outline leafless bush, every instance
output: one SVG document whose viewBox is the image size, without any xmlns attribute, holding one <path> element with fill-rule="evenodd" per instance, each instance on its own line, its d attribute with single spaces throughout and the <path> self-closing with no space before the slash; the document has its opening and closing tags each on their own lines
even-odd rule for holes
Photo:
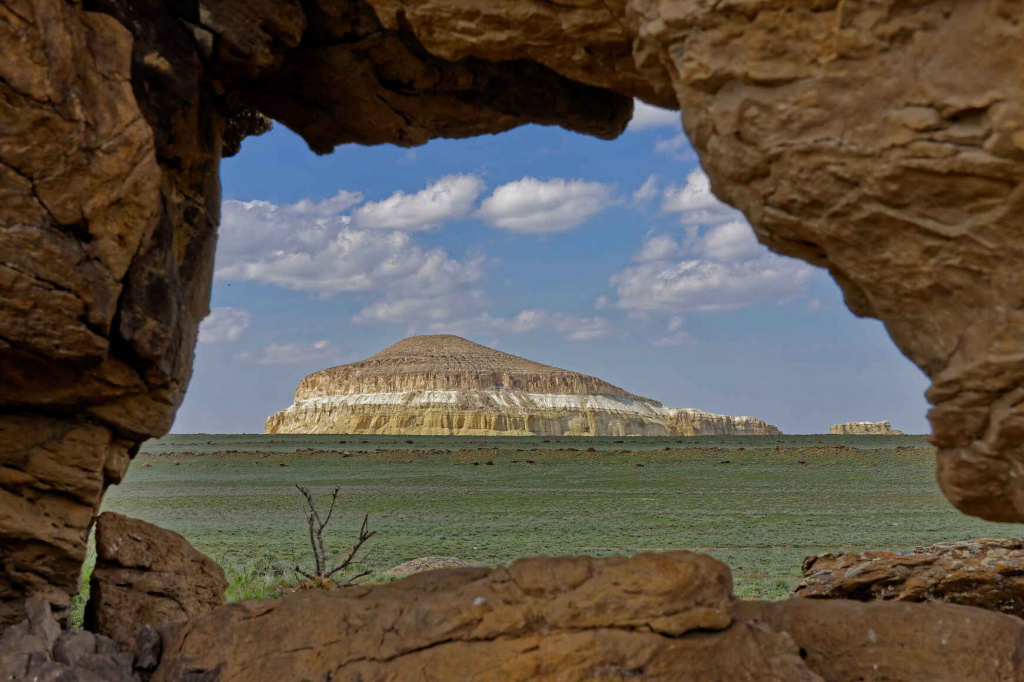
<svg viewBox="0 0 1024 682">
<path fill-rule="evenodd" d="M 304 495 L 309 506 L 308 522 L 311 546 L 313 550 L 315 568 L 311 574 L 298 566 L 294 570 L 315 583 L 321 584 L 353 563 L 361 563 L 365 558 L 367 553 L 357 560 L 356 555 L 362 547 L 377 531 L 367 531 L 368 514 L 364 515 L 357 539 L 343 560 L 332 568 L 328 568 L 328 554 L 324 546 L 323 532 L 331 519 L 340 489 L 337 485 L 332 493 L 331 504 L 326 516 L 322 521 L 310 490 L 296 484 L 297 489 Z M 356 580 L 369 574 L 371 570 L 367 570 L 350 577 L 345 583 L 340 583 L 341 587 L 353 585 Z"/>
</svg>

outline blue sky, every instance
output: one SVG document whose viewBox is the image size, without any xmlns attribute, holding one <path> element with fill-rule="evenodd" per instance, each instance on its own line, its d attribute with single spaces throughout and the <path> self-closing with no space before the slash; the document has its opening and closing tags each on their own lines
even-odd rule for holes
<svg viewBox="0 0 1024 682">
<path fill-rule="evenodd" d="M 757 243 L 741 214 L 715 200 L 675 114 L 642 106 L 625 134 L 611 143 L 549 127 L 527 126 L 502 134 L 462 140 L 438 140 L 418 148 L 342 146 L 331 155 L 316 157 L 297 136 L 278 124 L 270 134 L 246 140 L 239 155 L 222 163 L 223 205 L 211 314 L 201 328 L 193 378 L 173 432 L 261 432 L 267 415 L 290 404 L 298 379 L 314 370 L 363 358 L 412 333 L 455 333 L 511 353 L 596 376 L 669 405 L 764 418 L 789 433 L 820 433 L 840 421 L 889 419 L 904 432 L 927 433 L 924 376 L 896 350 L 879 321 L 856 319 L 843 305 L 840 291 L 823 270 L 771 253 Z"/>
</svg>

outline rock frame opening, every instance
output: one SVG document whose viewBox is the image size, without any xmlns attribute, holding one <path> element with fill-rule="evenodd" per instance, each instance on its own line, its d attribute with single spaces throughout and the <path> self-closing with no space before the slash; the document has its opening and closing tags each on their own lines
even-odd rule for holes
<svg viewBox="0 0 1024 682">
<path fill-rule="evenodd" d="M 42 595 L 60 615 L 77 587 L 87 537 L 107 486 L 119 482 L 142 441 L 166 433 L 188 384 L 198 324 L 208 311 L 219 204 L 218 161 L 265 114 L 301 134 L 317 154 L 343 143 L 417 145 L 436 137 L 462 137 L 502 131 L 526 123 L 556 125 L 609 140 L 624 131 L 635 98 L 679 110 L 717 196 L 744 212 L 762 244 L 830 270 L 854 314 L 881 319 L 900 350 L 930 377 L 932 440 L 938 449 L 938 479 L 948 499 L 966 513 L 997 521 L 1024 521 L 1024 244 L 1019 216 L 1024 215 L 1024 25 L 1017 0 L 843 3 L 830 0 L 706 3 L 689 0 L 621 0 L 559 4 L 535 0 L 208 0 L 165 3 L 160 0 L 4 0 L 0 25 L 0 270 L 5 294 L 0 298 L 0 453 L 0 626 L 21 620 L 27 596 Z"/>
</svg>

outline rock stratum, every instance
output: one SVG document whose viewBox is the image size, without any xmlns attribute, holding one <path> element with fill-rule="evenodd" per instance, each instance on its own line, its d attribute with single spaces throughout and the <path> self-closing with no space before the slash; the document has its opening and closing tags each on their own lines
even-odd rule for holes
<svg viewBox="0 0 1024 682">
<path fill-rule="evenodd" d="M 296 391 L 294 404 L 268 418 L 265 433 L 325 433 L 430 435 L 683 436 L 704 435 L 780 435 L 778 428 L 754 417 L 718 415 L 690 408 L 666 408 L 659 402 L 633 394 L 598 378 L 530 361 L 451 335 L 430 335 L 409 337 L 362 361 L 318 371 L 303 378 Z"/>
<path fill-rule="evenodd" d="M 891 422 L 886 420 L 878 422 L 863 421 L 838 424 L 831 426 L 829 432 L 832 435 L 903 435 L 902 431 L 892 429 Z"/>
</svg>

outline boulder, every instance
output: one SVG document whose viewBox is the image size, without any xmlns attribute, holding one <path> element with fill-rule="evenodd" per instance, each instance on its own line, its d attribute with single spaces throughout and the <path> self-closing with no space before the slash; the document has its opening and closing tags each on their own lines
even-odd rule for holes
<svg viewBox="0 0 1024 682">
<path fill-rule="evenodd" d="M 939 544 L 934 546 L 918 548 L 910 553 L 875 551 L 823 554 L 806 558 L 803 564 L 803 578 L 792 594 L 797 597 L 897 601 L 938 601 L 974 606 L 1024 617 L 1024 539 L 980 540 Z"/>
<path fill-rule="evenodd" d="M 424 557 L 415 559 L 399 564 L 384 572 L 384 575 L 390 577 L 406 577 L 418 573 L 435 570 L 453 568 L 461 568 L 470 567 L 469 563 L 455 557 Z"/>
<path fill-rule="evenodd" d="M 216 674 L 219 682 L 285 679 L 386 680 L 581 680 L 636 677 L 653 680 L 808 681 L 821 679 L 806 668 L 792 639 L 730 617 L 731 577 L 726 566 L 707 556 L 682 551 L 602 559 L 575 557 L 525 559 L 505 568 L 468 568 L 425 572 L 385 585 L 356 587 L 334 592 L 311 591 L 292 594 L 278 601 L 252 600 L 236 603 L 189 621 L 174 633 L 153 679 L 160 682 L 196 679 L 203 674 Z"/>
<path fill-rule="evenodd" d="M 90 599 L 86 608 L 86 628 L 110 637 L 129 646 L 134 646 L 141 629 L 146 625 L 174 624 L 202 615 L 225 603 L 226 580 L 220 566 L 194 548 L 180 535 L 145 522 L 110 512 L 104 512 L 96 523 L 96 564 L 90 580 Z"/>
<path fill-rule="evenodd" d="M 1020 652 L 1024 646 L 1024 621 L 1015 617 L 974 608 L 947 604 L 889 603 L 792 599 L 784 602 L 735 602 L 731 613 L 739 621 L 791 637 L 807 667 L 829 682 L 931 682 L 940 680 L 962 682 L 1019 682 L 1022 678 Z"/>
<path fill-rule="evenodd" d="M 133 664 L 133 655 L 107 637 L 82 630 L 61 630 L 46 599 L 38 595 L 25 600 L 26 619 L 8 628 L 0 638 L 0 679 L 16 682 L 136 682 L 140 679 Z"/>
</svg>

